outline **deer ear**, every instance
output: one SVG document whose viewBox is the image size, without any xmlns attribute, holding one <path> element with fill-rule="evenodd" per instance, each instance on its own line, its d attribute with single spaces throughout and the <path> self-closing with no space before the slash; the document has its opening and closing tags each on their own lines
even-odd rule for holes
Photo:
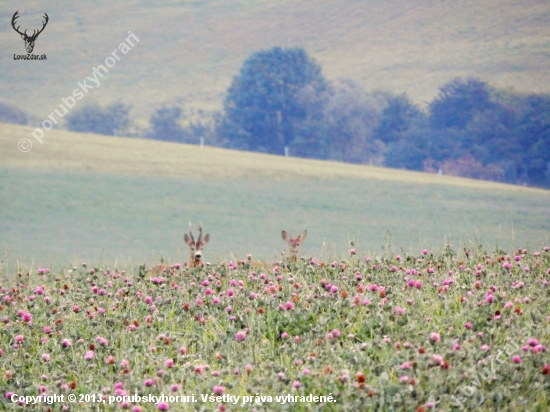
<svg viewBox="0 0 550 412">
<path fill-rule="evenodd" d="M 283 230 L 282 232 L 282 236 L 283 240 L 287 241 L 288 243 L 289 239 L 289 236 L 287 232 Z"/>
<path fill-rule="evenodd" d="M 206 245 L 209 241 L 209 234 L 207 234 L 204 238 L 203 240 L 202 238 L 201 244 L 202 246 Z"/>
<path fill-rule="evenodd" d="M 192 246 L 192 242 L 190 238 L 186 233 L 183 237 L 184 242 L 191 247 Z"/>
<path fill-rule="evenodd" d="M 300 235 L 299 237 L 302 242 L 305 238 L 307 234 L 307 230 L 304 230 Z"/>
</svg>

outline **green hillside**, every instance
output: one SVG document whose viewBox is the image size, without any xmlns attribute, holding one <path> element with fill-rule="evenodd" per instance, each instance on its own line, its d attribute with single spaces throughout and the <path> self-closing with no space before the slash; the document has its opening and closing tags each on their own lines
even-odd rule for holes
<svg viewBox="0 0 550 412">
<path fill-rule="evenodd" d="M 132 31 L 141 40 L 102 80 L 100 87 L 91 91 L 84 100 L 105 104 L 117 100 L 133 104 L 137 123 L 145 125 L 154 105 L 178 98 L 192 106 L 219 110 L 228 86 L 246 58 L 253 52 L 278 45 L 302 47 L 322 65 L 325 76 L 330 79 L 351 78 L 369 90 L 377 89 L 409 93 L 417 103 L 425 103 L 435 96 L 439 87 L 456 76 L 476 76 L 499 88 L 512 88 L 519 92 L 550 92 L 550 35 L 550 4 L 545 0 L 501 1 L 406 1 L 342 1 L 326 0 L 314 2 L 274 1 L 210 1 L 192 2 L 170 1 L 148 2 L 142 1 L 116 2 L 101 0 L 94 2 L 50 3 L 46 6 L 36 3 L 3 8 L 0 35 L 4 56 L 0 61 L 2 99 L 27 110 L 42 120 L 92 72 Z M 50 23 L 37 40 L 34 53 L 47 53 L 47 61 L 14 61 L 12 54 L 24 54 L 24 43 L 8 22 L 19 6 L 21 27 L 38 28 L 44 11 L 50 15 Z"/>
<path fill-rule="evenodd" d="M 242 258 L 250 252 L 258 259 L 272 259 L 285 248 L 279 232 L 284 229 L 294 234 L 307 227 L 309 233 L 304 245 L 304 254 L 329 257 L 347 251 L 350 239 L 356 241 L 359 252 L 378 251 L 390 240 L 396 251 L 418 251 L 422 248 L 441 248 L 447 240 L 457 249 L 464 245 L 472 249 L 477 238 L 489 247 L 534 247 L 550 240 L 550 191 L 459 178 L 331 162 L 282 157 L 137 139 L 51 131 L 26 154 L 17 147 L 19 139 L 30 137 L 31 128 L 0 123 L 0 252 L 6 261 L 20 260 L 45 265 L 49 263 L 120 257 L 134 261 L 157 261 L 161 256 L 185 262 L 189 254 L 181 239 L 189 221 L 201 223 L 212 239 L 206 250 L 207 260 Z"/>
</svg>

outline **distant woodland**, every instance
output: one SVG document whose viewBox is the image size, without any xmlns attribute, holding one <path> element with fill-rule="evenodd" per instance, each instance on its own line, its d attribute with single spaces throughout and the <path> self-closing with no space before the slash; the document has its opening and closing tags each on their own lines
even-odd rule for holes
<svg viewBox="0 0 550 412">
<path fill-rule="evenodd" d="M 197 144 L 201 141 L 208 145 L 280 155 L 332 160 L 360 164 L 367 164 L 548 188 L 550 184 L 550 95 L 533 94 L 523 95 L 493 88 L 484 80 L 473 78 L 457 78 L 440 87 L 438 96 L 425 107 L 420 107 L 411 101 L 407 95 L 386 92 L 368 93 L 351 80 L 326 80 L 320 67 L 302 48 L 276 48 L 255 52 L 246 60 L 227 91 L 222 111 L 213 115 L 179 105 L 167 103 L 153 109 L 147 130 L 132 128 L 131 107 L 118 103 L 103 107 L 98 104 L 81 105 L 65 115 L 63 127 L 69 130 L 119 136 L 135 136 L 168 141 Z M 0 122 L 41 126 L 22 110 L 8 104 L 0 104 Z"/>
</svg>

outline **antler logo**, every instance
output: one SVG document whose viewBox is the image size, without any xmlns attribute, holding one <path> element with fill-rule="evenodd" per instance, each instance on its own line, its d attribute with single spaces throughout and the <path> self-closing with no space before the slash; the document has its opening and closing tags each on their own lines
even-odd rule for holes
<svg viewBox="0 0 550 412">
<path fill-rule="evenodd" d="M 20 26 L 15 27 L 16 21 L 18 17 L 18 11 L 16 11 L 12 18 L 12 26 L 17 33 L 19 33 L 25 42 L 25 46 L 28 54 L 32 53 L 34 48 L 35 42 L 40 33 L 44 30 L 49 20 L 49 16 L 45 13 L 44 17 L 46 22 L 43 22 L 43 27 L 39 30 L 33 30 L 33 34 L 31 36 L 27 35 L 27 29 L 25 32 L 21 32 L 19 29 Z"/>
</svg>

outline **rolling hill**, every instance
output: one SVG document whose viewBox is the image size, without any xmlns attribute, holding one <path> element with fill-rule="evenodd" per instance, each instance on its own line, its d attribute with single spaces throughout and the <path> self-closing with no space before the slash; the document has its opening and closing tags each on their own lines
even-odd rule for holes
<svg viewBox="0 0 550 412">
<path fill-rule="evenodd" d="M 22 108 L 43 119 L 91 73 L 132 31 L 141 41 L 107 73 L 98 88 L 90 91 L 84 100 L 106 104 L 118 100 L 133 105 L 136 123 L 144 127 L 153 108 L 163 102 L 178 100 L 191 106 L 209 110 L 219 110 L 228 87 L 247 57 L 253 52 L 275 46 L 302 47 L 321 64 L 327 79 L 350 78 L 369 90 L 381 89 L 398 93 L 407 92 L 418 103 L 425 104 L 436 95 L 440 86 L 457 76 L 475 76 L 498 88 L 512 88 L 518 92 L 550 92 L 550 5 L 544 0 L 442 1 L 438 0 L 346 1 L 325 0 L 314 2 L 274 1 L 160 1 L 154 3 L 134 0 L 122 3 L 100 0 L 95 2 L 49 3 L 46 11 L 41 4 L 30 2 L 18 3 L 21 27 L 40 27 L 41 16 L 47 11 L 51 21 L 37 40 L 34 53 L 47 53 L 47 61 L 13 61 L 12 54 L 24 54 L 24 43 L 9 25 L 16 6 L 1 9 L 0 41 L 3 46 L 4 58 L 0 60 L 2 100 Z"/>
<path fill-rule="evenodd" d="M 279 232 L 284 229 L 294 234 L 307 227 L 308 233 L 303 253 L 328 258 L 347 252 L 351 239 L 360 253 L 375 253 L 390 246 L 395 253 L 416 252 L 424 247 L 441 249 L 447 241 L 457 250 L 463 247 L 474 248 L 479 240 L 488 248 L 534 247 L 550 241 L 550 191 L 444 176 L 332 162 L 283 157 L 139 139 L 50 131 L 25 154 L 18 149 L 19 139 L 30 138 L 33 128 L 0 124 L 0 260 L 8 262 L 23 261 L 43 265 L 68 261 L 128 259 L 135 263 L 158 261 L 161 256 L 172 260 L 186 261 L 189 252 L 181 240 L 189 221 L 201 223 L 212 239 L 206 250 L 207 260 L 243 258 L 247 252 L 259 259 L 271 259 L 279 255 L 285 246 Z"/>
</svg>

